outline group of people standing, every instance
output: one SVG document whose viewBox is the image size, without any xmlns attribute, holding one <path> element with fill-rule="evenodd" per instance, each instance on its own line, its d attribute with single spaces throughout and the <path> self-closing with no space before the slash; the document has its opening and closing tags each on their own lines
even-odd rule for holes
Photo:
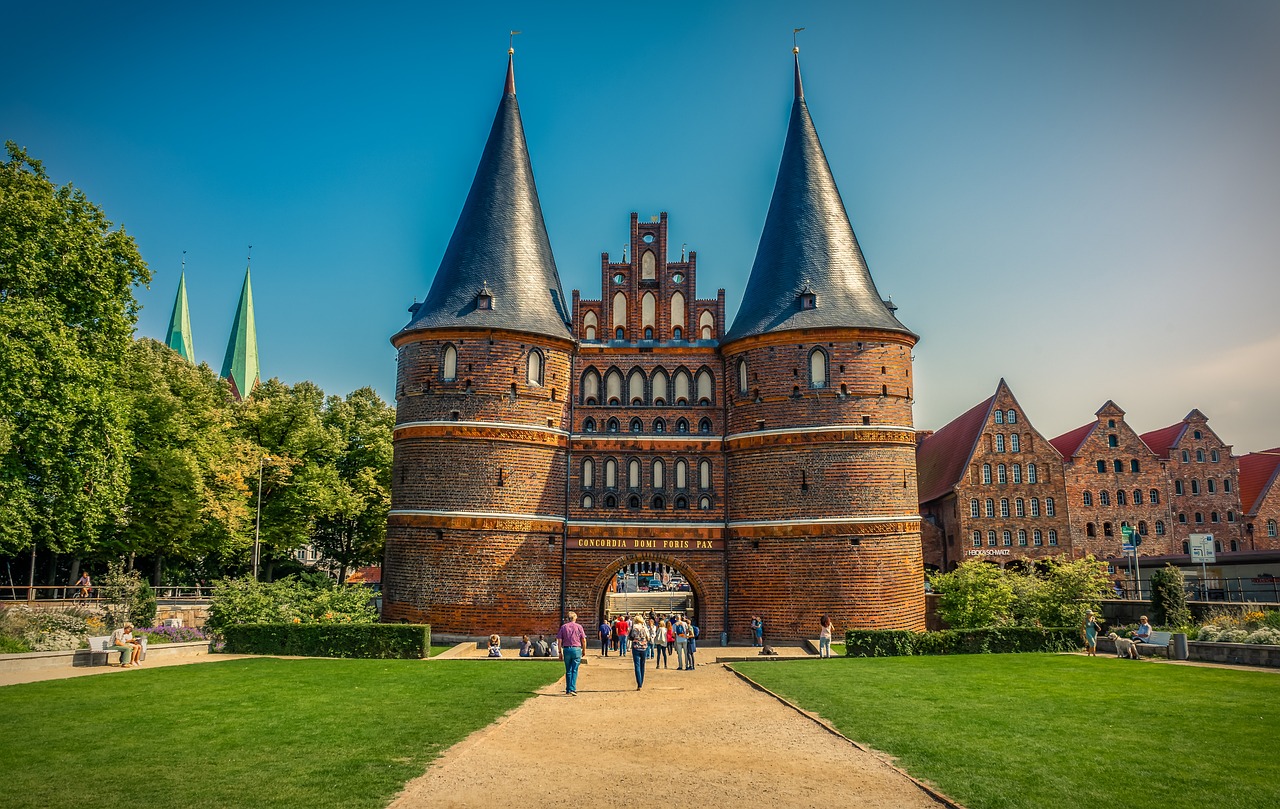
<svg viewBox="0 0 1280 809">
<path fill-rule="evenodd" d="M 647 662 L 653 659 L 655 668 L 669 668 L 670 653 L 674 649 L 678 670 L 693 670 L 696 665 L 696 655 L 700 629 L 692 619 L 682 614 L 659 615 L 651 611 L 646 615 L 623 614 L 602 621 L 598 628 L 601 656 L 608 657 L 611 650 L 622 656 L 629 652 L 632 656 L 637 690 L 643 688 Z M 579 654 L 578 659 L 572 661 L 566 656 L 566 693 L 576 694 L 576 672 L 581 659 Z M 567 651 L 569 643 L 564 636 L 574 637 L 581 628 L 576 622 L 576 613 L 570 613 L 570 621 L 561 628 L 561 646 Z"/>
</svg>

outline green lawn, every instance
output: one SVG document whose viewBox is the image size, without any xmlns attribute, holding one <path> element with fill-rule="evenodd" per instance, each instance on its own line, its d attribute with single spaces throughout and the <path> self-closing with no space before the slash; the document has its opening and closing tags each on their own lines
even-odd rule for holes
<svg viewBox="0 0 1280 809">
<path fill-rule="evenodd" d="M 1275 727 L 1280 706 L 1280 674 L 1180 666 L 1061 655 L 1013 654 L 737 663 L 734 668 L 794 702 L 831 720 L 849 738 L 894 756 L 901 767 L 973 809 L 996 807 L 1100 807 L 1219 808 L 1280 806 L 1280 738 Z"/>
<path fill-rule="evenodd" d="M 549 666 L 492 665 L 482 661 L 285 660 L 261 658 L 132 671 L 0 688 L 0 761 L 4 761 L 5 807 L 104 805 L 160 807 L 380 807 L 443 750 L 522 702 L 536 689 L 559 678 L 564 670 Z"/>
</svg>

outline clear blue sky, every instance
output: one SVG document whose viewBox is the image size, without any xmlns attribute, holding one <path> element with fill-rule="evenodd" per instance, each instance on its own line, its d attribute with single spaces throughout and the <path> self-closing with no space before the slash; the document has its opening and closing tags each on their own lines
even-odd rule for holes
<svg viewBox="0 0 1280 809">
<path fill-rule="evenodd" d="M 155 276 L 141 298 L 140 334 L 163 337 L 185 249 L 196 355 L 220 368 L 249 245 L 253 244 L 253 278 L 263 375 L 314 380 L 332 394 L 370 385 L 392 397 L 396 357 L 388 341 L 428 289 L 466 194 L 501 92 L 509 29 L 516 28 L 517 89 L 541 199 L 564 287 L 598 298 L 600 251 L 620 252 L 630 213 L 670 212 L 671 241 L 698 250 L 701 295 L 724 286 L 732 314 L 742 294 L 772 190 L 791 100 L 790 29 L 798 26 L 809 106 L 876 282 L 918 334 L 916 425 L 934 429 L 989 395 L 1004 375 L 1039 430 L 1051 437 L 1085 423 L 1105 400 L 1114 399 L 1142 432 L 1171 424 L 1197 406 L 1238 453 L 1280 445 L 1280 328 L 1275 240 L 1280 218 L 1280 3 L 1152 1 L 1121 2 L 828 2 L 358 4 L 304 3 L 23 3 L 4 11 L 0 137 L 25 145 L 58 182 L 72 181 L 135 237 Z"/>
</svg>

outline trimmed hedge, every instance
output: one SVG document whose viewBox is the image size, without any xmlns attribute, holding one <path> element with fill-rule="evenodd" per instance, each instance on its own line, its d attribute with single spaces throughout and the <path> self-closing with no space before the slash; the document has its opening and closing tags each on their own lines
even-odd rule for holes
<svg viewBox="0 0 1280 809">
<path fill-rule="evenodd" d="M 409 624 L 291 624 L 251 624 L 226 626 L 223 631 L 225 653 L 280 655 L 316 657 L 398 659 L 428 658 L 430 647 L 430 626 Z"/>
<path fill-rule="evenodd" d="M 1036 652 L 1061 652 L 1078 650 L 1082 644 L 1079 628 L 993 627 L 977 629 L 956 630 L 952 629 L 921 633 L 902 630 L 851 630 L 846 632 L 846 656 L 859 657 Z"/>
</svg>

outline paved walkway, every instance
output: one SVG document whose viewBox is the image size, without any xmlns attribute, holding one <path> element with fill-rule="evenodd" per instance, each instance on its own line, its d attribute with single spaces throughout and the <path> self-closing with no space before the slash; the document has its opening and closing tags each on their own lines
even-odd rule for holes
<svg viewBox="0 0 1280 809">
<path fill-rule="evenodd" d="M 11 671 L 0 667 L 0 687 L 47 680 L 66 679 L 87 676 L 117 675 L 128 676 L 135 672 L 147 669 L 240 659 L 251 656 L 222 654 L 212 655 L 205 654 L 191 657 L 161 658 L 144 663 L 139 668 L 123 669 L 114 665 L 104 665 L 77 667 L 68 666 L 56 668 Z"/>
<path fill-rule="evenodd" d="M 721 664 L 706 663 L 691 671 L 648 669 L 644 689 L 637 691 L 630 656 L 602 658 L 594 651 L 579 676 L 579 697 L 565 696 L 563 677 L 505 717 L 446 752 L 424 775 L 410 783 L 391 805 L 395 809 L 458 807 L 592 806 L 613 803 L 654 803 L 667 807 L 722 805 L 785 807 L 799 806 L 936 807 L 940 804 L 905 775 L 770 696 L 754 689 Z M 700 659 L 722 656 L 751 657 L 754 649 L 703 648 Z M 525 661 L 494 661 L 494 665 L 520 665 Z M 461 656 L 472 657 L 472 649 L 459 650 Z M 787 656 L 805 654 L 796 646 Z"/>
</svg>

